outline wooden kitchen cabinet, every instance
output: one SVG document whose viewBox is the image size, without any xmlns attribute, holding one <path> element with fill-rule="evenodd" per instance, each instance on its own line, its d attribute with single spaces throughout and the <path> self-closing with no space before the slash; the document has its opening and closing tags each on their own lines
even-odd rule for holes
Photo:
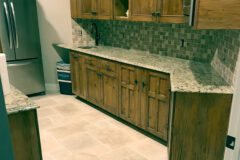
<svg viewBox="0 0 240 160">
<path fill-rule="evenodd" d="M 146 130 L 155 135 L 166 141 L 167 141 L 168 135 L 168 128 L 169 124 L 168 120 L 169 114 L 169 108 L 170 90 L 169 92 L 170 86 L 170 82 L 169 75 L 167 74 L 154 72 L 152 71 L 147 71 L 146 76 L 146 81 L 142 82 L 143 93 L 146 97 L 146 100 L 144 104 L 145 109 L 144 107 L 146 118 Z"/>
<path fill-rule="evenodd" d="M 230 0 L 232 1 L 226 0 L 195 0 L 195 6 L 193 3 L 194 14 L 192 14 L 193 19 L 190 20 L 192 20 L 192 24 L 195 29 L 240 29 L 240 14 L 239 10 L 240 6 L 240 1 L 238 0 Z"/>
<path fill-rule="evenodd" d="M 71 10 L 72 18 L 76 18 L 93 19 L 111 19 L 113 15 L 113 7 L 112 0 L 70 0 L 71 6 Z"/>
<path fill-rule="evenodd" d="M 118 111 L 118 78 L 117 63 L 104 60 L 101 60 L 101 69 L 100 69 L 102 76 L 102 98 L 103 100 L 102 105 L 104 109 L 111 113 L 115 115 L 117 115 Z"/>
<path fill-rule="evenodd" d="M 161 22 L 178 23 L 182 23 L 186 21 L 187 19 L 188 18 L 183 15 L 183 0 L 135 0 L 130 0 L 130 20 L 141 21 L 154 21 Z"/>
<path fill-rule="evenodd" d="M 138 79 L 139 73 L 138 75 L 139 70 L 135 67 L 126 65 L 120 65 L 119 70 L 120 83 L 119 84 L 119 116 L 125 120 L 138 126 L 140 126 L 141 121 L 140 117 L 140 113 L 141 109 L 140 110 L 139 95 L 139 77 Z"/>
<path fill-rule="evenodd" d="M 156 12 L 156 4 L 157 0 L 130 0 L 130 20 L 141 21 L 156 21 L 156 17 L 152 14 Z"/>
<path fill-rule="evenodd" d="M 73 87 L 73 93 L 102 108 L 107 111 L 143 129 L 144 129 L 166 141 L 168 136 L 169 101 L 170 93 L 169 91 L 170 85 L 169 75 L 161 73 L 150 71 L 146 69 L 136 67 L 129 65 L 122 64 L 104 59 L 77 53 L 70 53 L 71 67 Z"/>
<path fill-rule="evenodd" d="M 88 100 L 97 105 L 101 105 L 102 101 L 102 81 L 102 75 L 99 71 L 98 63 L 98 59 L 94 57 L 87 56 L 85 60 L 86 70 L 86 78 L 87 98 Z"/>
<path fill-rule="evenodd" d="M 72 88 L 72 92 L 77 95 L 84 98 L 86 97 L 85 78 L 84 73 L 85 75 L 84 60 L 84 56 L 81 55 L 76 53 L 70 53 L 71 69 Z"/>
</svg>

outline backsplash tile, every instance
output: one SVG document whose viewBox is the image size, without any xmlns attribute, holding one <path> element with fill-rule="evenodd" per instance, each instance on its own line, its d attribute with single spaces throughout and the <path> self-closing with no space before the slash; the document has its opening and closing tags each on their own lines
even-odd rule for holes
<svg viewBox="0 0 240 160">
<path fill-rule="evenodd" d="M 81 30 L 87 34 L 86 38 L 87 37 L 91 37 L 90 31 L 92 22 L 97 23 L 99 29 L 100 35 L 100 45 L 112 46 L 117 47 L 129 49 L 131 48 L 140 50 L 149 51 L 150 53 L 157 54 L 198 61 L 203 62 L 211 62 L 214 55 L 214 53 L 211 49 L 211 45 L 213 41 L 212 37 L 215 33 L 213 31 L 199 30 L 194 30 L 189 27 L 188 24 L 172 24 L 166 23 L 144 22 L 121 21 L 91 20 L 85 20 L 79 19 L 77 20 L 73 20 L 73 29 L 74 31 L 73 36 L 73 40 L 75 45 L 81 45 L 84 38 L 79 38 L 79 34 L 78 31 Z M 182 48 L 182 40 L 184 40 L 184 45 Z M 81 37 L 85 37 L 84 33 Z"/>
<path fill-rule="evenodd" d="M 97 20 L 75 19 L 72 20 L 73 38 L 73 44 L 76 46 L 94 45 L 95 43 L 91 33 L 91 25 L 93 22 L 97 24 L 100 34 L 100 45 L 110 46 L 131 49 L 129 48 L 140 50 L 147 51 L 153 54 L 157 54 L 202 62 L 210 63 L 213 67 L 230 85 L 234 85 L 236 77 L 236 66 L 239 54 L 240 40 L 240 30 L 194 30 L 186 24 L 172 24 L 166 23 L 144 22 L 121 21 L 105 20 Z M 182 40 L 184 40 L 184 45 L 182 48 Z"/>
<path fill-rule="evenodd" d="M 211 63 L 215 70 L 230 84 L 234 86 L 235 81 L 236 77 L 236 67 L 237 61 L 240 61 L 239 57 L 240 41 L 240 30 L 217 30 L 219 31 L 215 31 L 213 40 L 214 40 L 213 48 L 212 48 L 215 52 L 214 58 L 213 59 Z"/>
</svg>

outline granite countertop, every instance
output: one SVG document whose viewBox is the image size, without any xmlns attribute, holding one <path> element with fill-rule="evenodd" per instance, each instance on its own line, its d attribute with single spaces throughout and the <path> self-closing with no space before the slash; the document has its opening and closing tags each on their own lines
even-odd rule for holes
<svg viewBox="0 0 240 160">
<path fill-rule="evenodd" d="M 171 88 L 172 92 L 183 92 L 206 93 L 229 94 L 233 93 L 232 87 L 214 70 L 210 64 L 187 60 L 165 56 L 150 54 L 144 51 L 130 50 L 112 47 L 106 46 L 99 46 L 94 48 L 88 49 L 83 49 L 76 47 L 72 45 L 62 44 L 58 44 L 55 46 L 62 48 L 87 54 L 115 61 L 120 62 L 153 70 L 168 73 L 170 74 Z"/>
<path fill-rule="evenodd" d="M 39 106 L 31 100 L 25 95 L 20 91 L 13 86 L 10 86 L 11 91 L 10 92 L 9 94 L 5 95 L 5 102 L 8 115 L 17 113 L 34 109 L 39 108 Z"/>
</svg>

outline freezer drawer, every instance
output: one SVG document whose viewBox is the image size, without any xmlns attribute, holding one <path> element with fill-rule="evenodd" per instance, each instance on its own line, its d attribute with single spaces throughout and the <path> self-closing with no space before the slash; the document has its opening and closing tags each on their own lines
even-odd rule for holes
<svg viewBox="0 0 240 160">
<path fill-rule="evenodd" d="M 13 62 L 9 62 L 8 65 L 8 70 L 10 83 L 27 95 L 36 93 L 45 92 L 44 80 L 41 61 L 39 59 L 35 59 L 33 60 L 19 61 Z"/>
</svg>

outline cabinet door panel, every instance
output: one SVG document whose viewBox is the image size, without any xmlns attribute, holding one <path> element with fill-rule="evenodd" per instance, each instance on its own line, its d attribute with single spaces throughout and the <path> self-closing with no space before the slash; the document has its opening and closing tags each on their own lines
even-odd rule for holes
<svg viewBox="0 0 240 160">
<path fill-rule="evenodd" d="M 189 17 L 183 15 L 183 11 L 184 9 L 183 4 L 183 0 L 158 0 L 157 5 L 157 12 L 161 13 L 159 17 L 157 17 L 157 21 L 161 22 L 172 23 L 182 23 L 187 22 Z"/>
<path fill-rule="evenodd" d="M 88 100 L 89 100 L 94 103 L 100 105 L 102 100 L 101 97 L 102 97 L 101 92 L 101 76 L 98 72 L 97 70 L 93 70 L 93 69 L 87 67 L 86 74 L 87 72 L 87 96 Z"/>
<path fill-rule="evenodd" d="M 77 11 L 78 13 L 77 8 L 78 10 L 77 5 L 77 0 L 70 0 L 71 13 L 71 17 L 74 18 L 78 18 L 77 15 Z"/>
<path fill-rule="evenodd" d="M 104 74 L 103 77 L 103 105 L 106 110 L 114 114 L 117 114 L 118 100 L 118 82 L 116 78 L 117 77 L 114 77 L 107 75 Z"/>
<path fill-rule="evenodd" d="M 156 20 L 155 17 L 152 16 L 152 13 L 156 11 L 156 0 L 131 0 L 130 7 L 131 10 L 130 13 L 131 16 L 129 17 L 133 20 L 142 21 L 154 21 Z"/>
<path fill-rule="evenodd" d="M 76 95 L 84 98 L 85 96 L 85 81 L 84 77 L 85 77 L 83 58 L 84 57 L 79 54 L 75 53 L 70 53 L 71 70 L 72 87 L 73 93 Z"/>
<path fill-rule="evenodd" d="M 113 13 L 112 10 L 113 6 L 112 2 L 114 1 L 111 0 L 99 0 L 98 3 L 98 19 L 111 19 L 113 17 Z"/>
<path fill-rule="evenodd" d="M 124 119 L 134 124 L 139 126 L 140 122 L 140 107 L 138 102 L 139 98 L 138 84 L 136 83 L 138 79 L 137 74 L 137 68 L 123 65 L 121 65 L 120 68 L 120 91 L 119 95 L 120 99 L 119 106 L 119 116 Z"/>
<path fill-rule="evenodd" d="M 147 75 L 147 90 L 146 97 L 147 95 L 147 100 L 146 105 L 147 103 L 146 110 L 146 129 L 153 134 L 154 134 L 159 137 L 166 141 L 167 141 L 168 132 L 169 106 L 169 99 L 170 93 L 168 89 L 169 88 L 170 88 L 169 76 L 164 74 L 157 73 L 149 71 Z"/>
<path fill-rule="evenodd" d="M 80 7 L 77 9 L 79 10 L 77 11 L 81 13 L 78 13 L 78 17 L 85 18 L 92 18 L 92 10 L 93 12 L 92 7 L 94 2 L 92 1 L 94 0 L 77 0 L 77 7 Z"/>
</svg>

